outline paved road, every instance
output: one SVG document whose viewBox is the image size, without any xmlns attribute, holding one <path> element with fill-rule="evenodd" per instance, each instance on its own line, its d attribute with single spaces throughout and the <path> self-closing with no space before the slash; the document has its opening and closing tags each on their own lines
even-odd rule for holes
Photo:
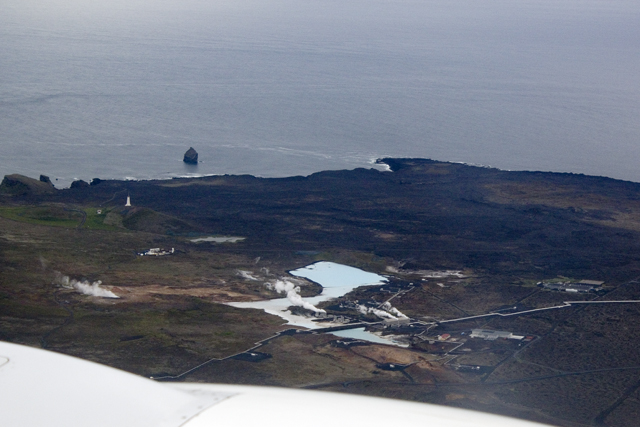
<svg viewBox="0 0 640 427">
<path fill-rule="evenodd" d="M 278 332 L 272 336 L 256 342 L 254 346 L 250 348 L 228 356 L 221 358 L 213 358 L 206 361 L 177 375 L 173 376 L 151 377 L 151 379 L 162 381 L 169 381 L 178 380 L 189 374 L 198 370 L 211 363 L 230 359 L 243 353 L 254 351 L 266 344 L 270 341 L 283 335 L 288 335 L 292 333 L 292 331 L 298 331 L 295 329 L 288 329 L 283 331 Z M 300 331 L 304 333 L 308 331 Z"/>
<path fill-rule="evenodd" d="M 86 222 L 87 216 L 86 212 L 83 210 L 72 208 L 64 208 L 65 211 L 74 212 L 80 213 L 82 216 L 82 218 L 79 225 L 75 228 L 82 228 Z"/>
<path fill-rule="evenodd" d="M 438 321 L 439 324 L 457 322 L 475 319 L 497 316 L 508 317 L 556 309 L 566 308 L 571 306 L 583 304 L 587 305 L 592 304 L 612 304 L 635 303 L 640 303 L 640 300 L 615 300 L 611 301 L 567 301 L 563 302 L 563 305 L 527 310 L 513 313 L 507 313 L 507 314 L 495 312 L 479 315 L 465 317 L 445 320 Z"/>
<path fill-rule="evenodd" d="M 115 192 L 111 199 L 108 200 L 100 204 L 101 207 L 106 204 L 110 202 L 116 198 L 117 194 L 127 191 L 126 189 L 122 189 L 124 190 L 120 190 L 116 192 Z"/>
</svg>

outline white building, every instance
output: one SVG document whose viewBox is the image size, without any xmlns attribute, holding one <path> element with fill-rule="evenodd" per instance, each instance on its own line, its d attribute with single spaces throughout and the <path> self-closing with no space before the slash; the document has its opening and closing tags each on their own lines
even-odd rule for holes
<svg viewBox="0 0 640 427">
<path fill-rule="evenodd" d="M 482 338 L 486 340 L 492 341 L 498 339 L 498 338 L 509 339 L 521 340 L 525 338 L 524 336 L 514 335 L 513 333 L 504 331 L 499 331 L 479 329 L 473 329 L 470 338 Z"/>
</svg>

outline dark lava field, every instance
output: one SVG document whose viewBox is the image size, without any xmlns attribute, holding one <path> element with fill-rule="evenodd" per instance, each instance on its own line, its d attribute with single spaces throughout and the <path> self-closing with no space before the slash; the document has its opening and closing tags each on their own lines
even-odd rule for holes
<svg viewBox="0 0 640 427">
<path fill-rule="evenodd" d="M 180 380 L 274 385 L 376 395 L 477 409 L 564 426 L 606 425 L 635 426 L 640 405 L 640 357 L 636 347 L 640 334 L 640 306 L 630 302 L 640 298 L 640 184 L 586 175 L 536 172 L 514 172 L 420 159 L 380 159 L 391 171 L 371 169 L 320 172 L 306 177 L 268 179 L 249 176 L 225 176 L 157 181 L 117 181 L 96 179 L 59 191 L 46 182 L 17 175 L 7 176 L 0 187 L 0 339 L 78 356 L 147 376 L 177 375 L 207 360 L 212 362 Z M 392 305 L 412 318 L 414 331 L 378 328 L 377 333 L 406 335 L 406 346 L 338 343 L 334 335 L 305 332 L 275 335 L 291 328 L 281 318 L 256 310 L 234 308 L 224 303 L 279 297 L 264 283 L 288 276 L 286 272 L 319 261 L 332 261 L 387 275 L 399 293 Z M 361 288 L 326 306 L 338 310 L 358 302 L 381 303 L 389 298 L 389 289 Z M 576 282 L 584 280 L 604 282 L 595 293 L 556 292 L 539 287 L 539 281 Z M 444 321 L 516 308 L 520 311 L 559 306 L 566 301 L 599 302 L 508 317 L 489 317 L 448 323 Z M 109 288 L 119 299 L 85 295 L 64 285 L 76 280 Z M 527 341 L 470 339 L 471 329 L 508 331 L 527 337 Z M 142 251 L 157 247 L 176 250 L 166 257 L 139 256 Z M 192 242 L 210 236 L 244 237 L 234 243 Z M 302 297 L 320 293 L 319 285 L 309 282 L 300 284 Z M 241 352 L 274 335 L 260 348 L 255 361 Z M 124 207 L 128 195 L 133 206 Z"/>
</svg>

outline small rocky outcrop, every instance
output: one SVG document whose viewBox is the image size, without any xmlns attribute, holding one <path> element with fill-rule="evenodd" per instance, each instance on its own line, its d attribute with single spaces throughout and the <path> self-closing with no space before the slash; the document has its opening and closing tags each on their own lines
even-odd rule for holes
<svg viewBox="0 0 640 427">
<path fill-rule="evenodd" d="M 48 183 L 21 175 L 17 174 L 10 175 L 6 175 L 0 185 L 0 193 L 2 193 L 16 196 L 48 194 L 54 193 L 57 191 L 53 185 L 50 182 Z"/>
<path fill-rule="evenodd" d="M 93 178 L 90 183 L 91 186 L 94 186 L 99 184 L 105 181 L 99 178 Z"/>
<path fill-rule="evenodd" d="M 90 186 L 86 181 L 82 180 L 75 180 L 77 181 L 73 181 L 70 186 L 71 189 L 82 188 L 86 188 Z"/>
<path fill-rule="evenodd" d="M 53 186 L 53 183 L 51 181 L 49 176 L 43 175 L 41 174 L 39 179 L 40 181 L 41 182 L 49 184 Z"/>
<path fill-rule="evenodd" d="M 183 162 L 189 164 L 197 164 L 198 162 L 198 154 L 194 148 L 190 147 L 184 155 Z"/>
</svg>

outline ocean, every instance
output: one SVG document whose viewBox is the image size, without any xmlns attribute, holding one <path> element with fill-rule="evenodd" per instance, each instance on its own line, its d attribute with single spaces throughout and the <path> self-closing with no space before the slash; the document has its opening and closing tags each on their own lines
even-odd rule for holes
<svg viewBox="0 0 640 427">
<path fill-rule="evenodd" d="M 306 175 L 322 170 L 372 167 L 372 161 L 381 157 L 419 157 L 489 166 L 512 170 L 539 170 L 599 175 L 640 182 L 640 18 L 637 1 L 617 0 L 112 0 L 103 3 L 91 0 L 0 0 L 0 174 L 49 175 L 58 187 L 66 187 L 73 179 L 148 179 L 217 174 L 250 174 L 267 177 Z M 198 151 L 201 162 L 196 166 L 183 165 L 182 156 L 190 146 Z"/>
</svg>

